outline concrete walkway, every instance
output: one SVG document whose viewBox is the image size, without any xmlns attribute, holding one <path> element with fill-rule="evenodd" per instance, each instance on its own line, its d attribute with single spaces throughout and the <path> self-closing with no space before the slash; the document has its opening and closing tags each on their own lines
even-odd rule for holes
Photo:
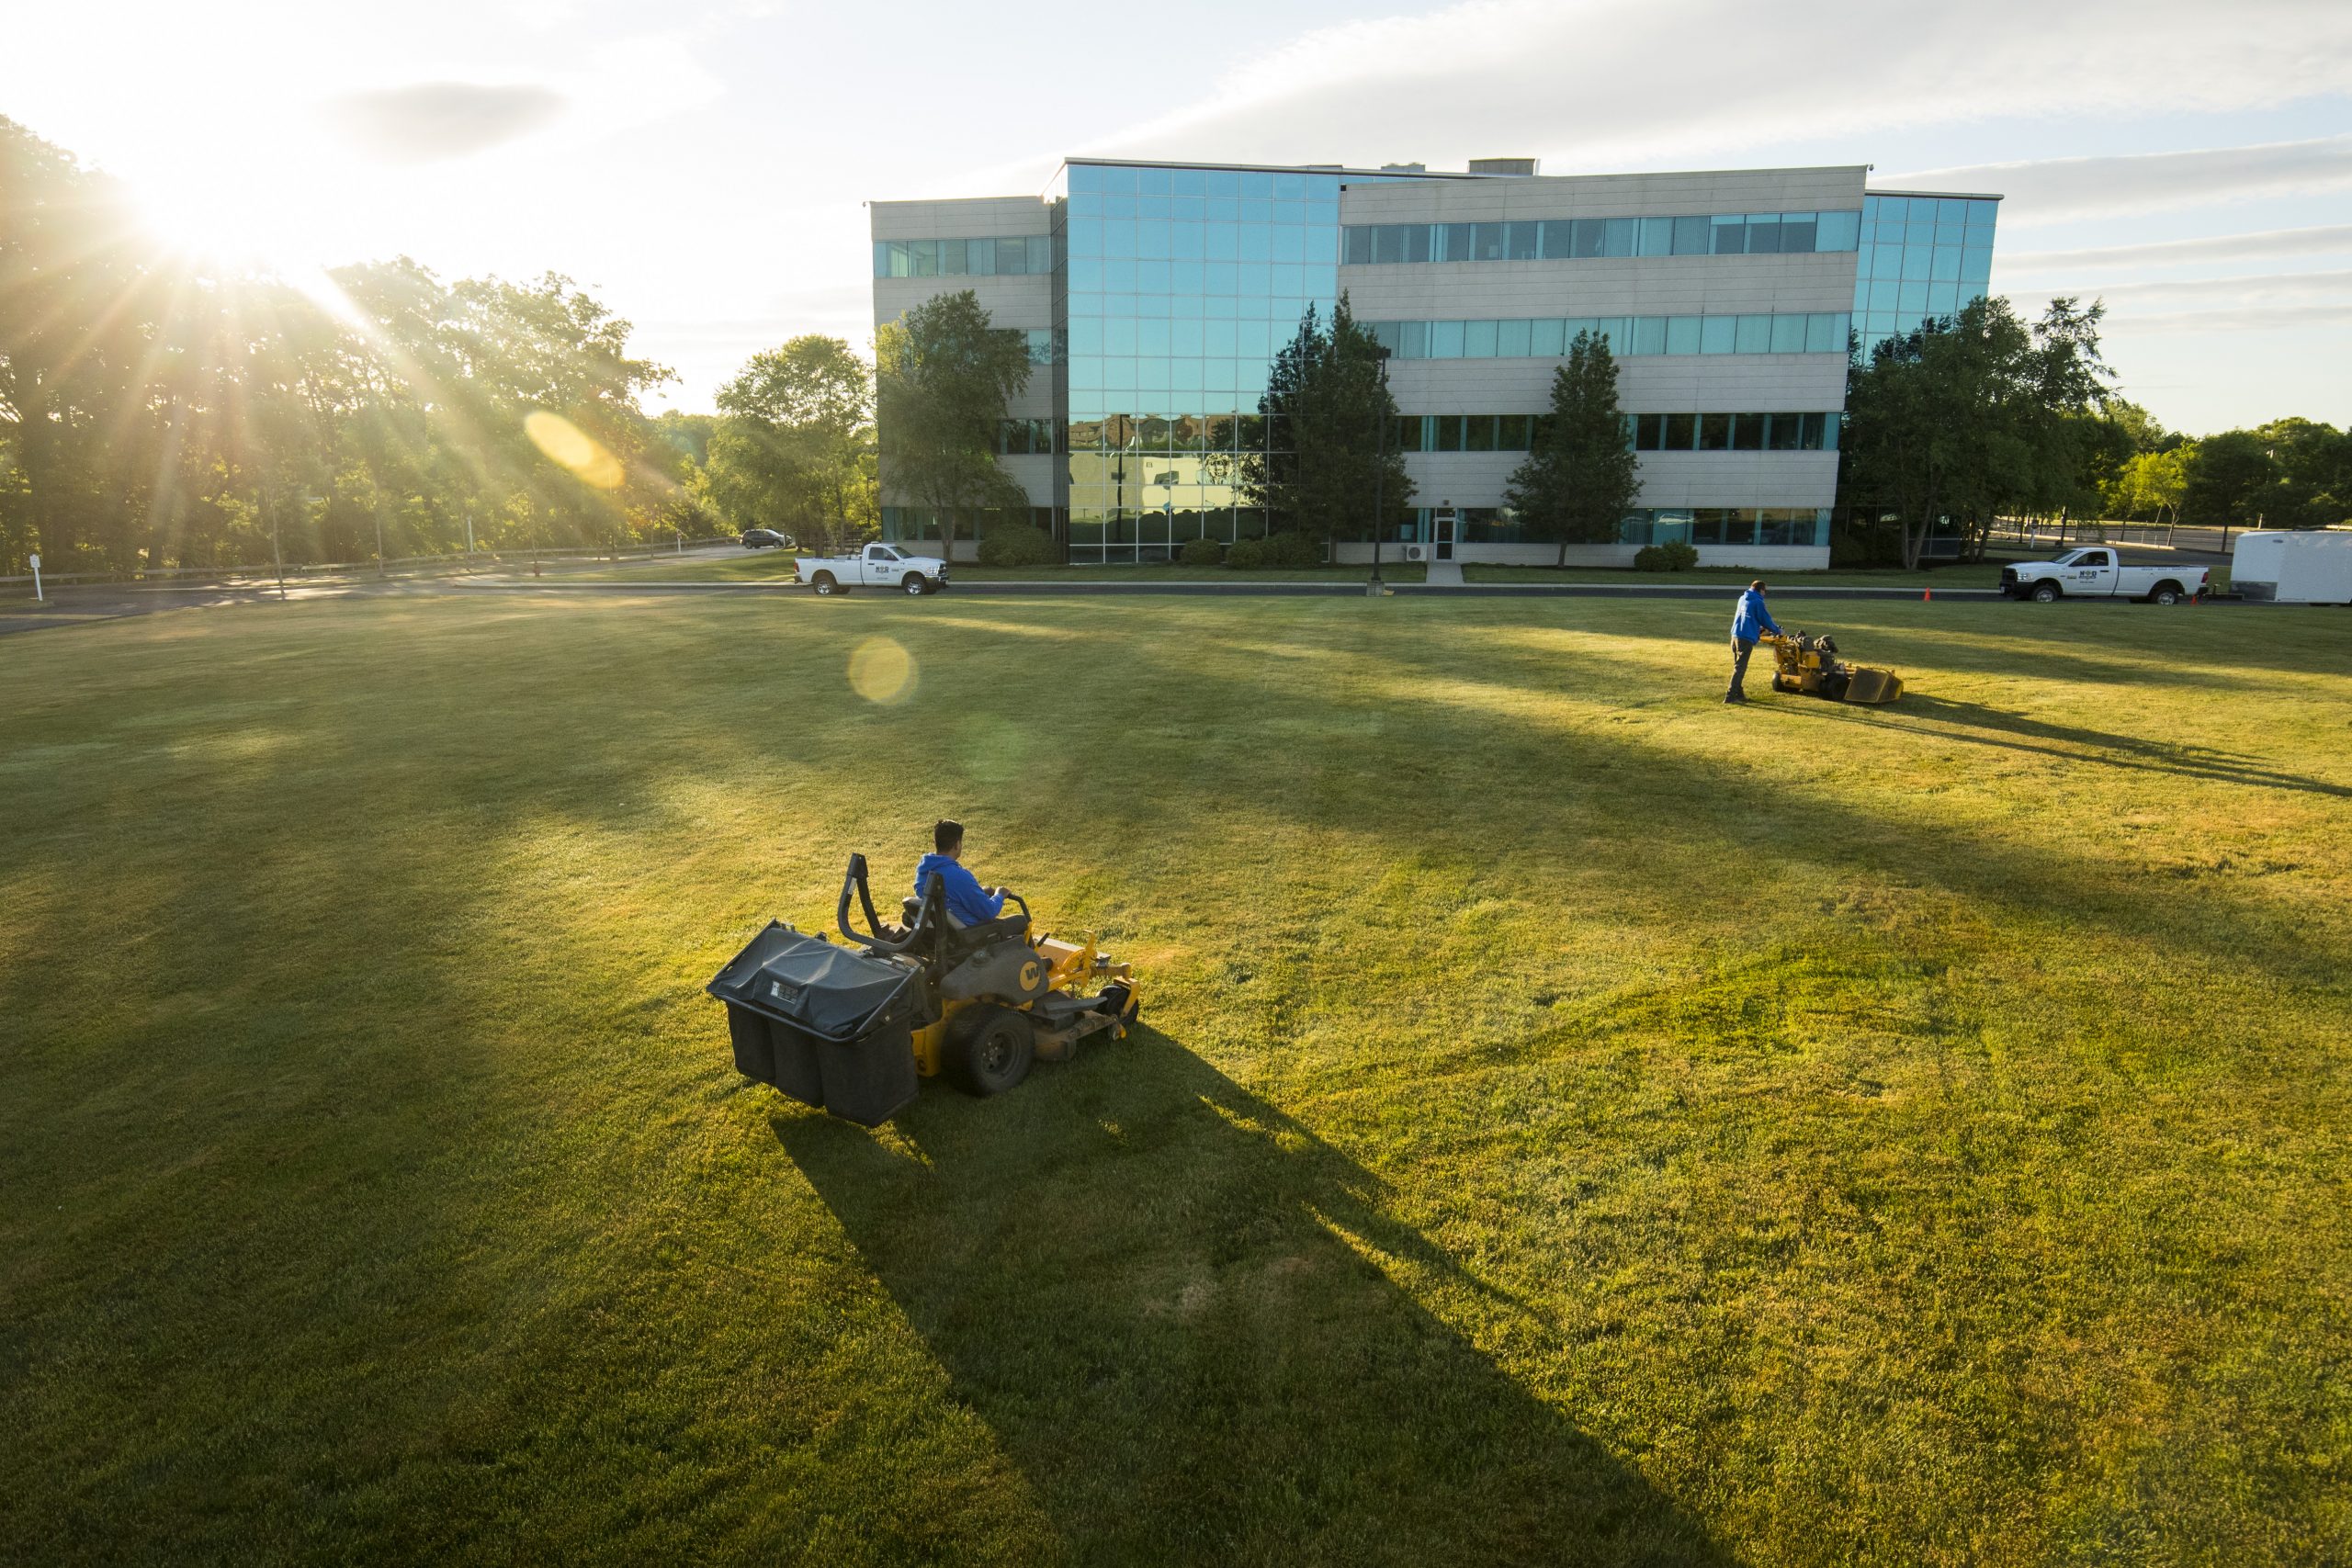
<svg viewBox="0 0 2352 1568">
<path fill-rule="evenodd" d="M 1427 566 L 1426 585 L 1433 587 L 1459 587 L 1466 585 L 1460 562 L 1448 561 L 1430 561 Z"/>
</svg>

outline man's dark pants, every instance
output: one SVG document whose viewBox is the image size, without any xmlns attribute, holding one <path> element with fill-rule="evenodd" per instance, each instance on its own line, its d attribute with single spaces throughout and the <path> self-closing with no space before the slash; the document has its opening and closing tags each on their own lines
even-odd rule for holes
<svg viewBox="0 0 2352 1568">
<path fill-rule="evenodd" d="M 1727 697 L 1745 699 L 1743 685 L 1750 657 L 1757 645 L 1755 641 L 1734 637 L 1731 640 L 1733 655 L 1733 672 Z"/>
</svg>

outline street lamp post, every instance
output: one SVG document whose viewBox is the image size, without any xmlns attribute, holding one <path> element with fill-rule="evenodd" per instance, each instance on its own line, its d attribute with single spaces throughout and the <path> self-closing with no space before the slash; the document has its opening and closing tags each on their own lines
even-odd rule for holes
<svg viewBox="0 0 2352 1568">
<path fill-rule="evenodd" d="M 1386 450 L 1386 427 L 1385 417 L 1387 403 L 1386 365 L 1390 352 L 1385 346 L 1374 344 L 1374 348 L 1376 369 L 1374 502 L 1372 523 L 1373 547 L 1371 572 L 1367 586 L 1368 592 L 1375 595 L 1382 592 L 1382 552 L 1385 525 L 1385 472 Z"/>
</svg>

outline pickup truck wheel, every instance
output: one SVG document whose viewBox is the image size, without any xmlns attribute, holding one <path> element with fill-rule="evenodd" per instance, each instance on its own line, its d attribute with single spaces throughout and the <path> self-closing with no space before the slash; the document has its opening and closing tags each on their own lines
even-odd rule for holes
<svg viewBox="0 0 2352 1568">
<path fill-rule="evenodd" d="M 2045 604 L 2053 603 L 2061 597 L 2061 591 L 2055 583 L 2042 582 L 2033 586 L 2030 596 L 2035 603 Z"/>
<path fill-rule="evenodd" d="M 976 1096 L 989 1097 L 1013 1088 L 1027 1076 L 1035 1057 L 1035 1031 L 1029 1017 L 1024 1012 L 991 1004 L 976 1004 L 961 1011 L 951 1028 L 941 1065 L 946 1075 L 961 1089 Z"/>
<path fill-rule="evenodd" d="M 840 586 L 833 574 L 828 571 L 819 571 L 813 579 L 812 585 L 815 592 L 820 595 L 831 595 L 840 592 Z"/>
<path fill-rule="evenodd" d="M 2182 592 L 2177 584 L 2167 581 L 2157 585 L 2150 597 L 2155 604 L 2167 606 L 2177 604 L 2183 596 Z"/>
<path fill-rule="evenodd" d="M 928 592 L 928 581 L 921 572 L 910 572 L 903 578 L 901 585 L 903 591 L 910 596 L 921 596 Z"/>
</svg>

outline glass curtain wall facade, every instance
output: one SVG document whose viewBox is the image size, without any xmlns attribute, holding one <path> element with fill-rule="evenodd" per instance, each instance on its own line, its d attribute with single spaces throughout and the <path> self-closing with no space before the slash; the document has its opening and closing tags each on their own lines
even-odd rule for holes
<svg viewBox="0 0 2352 1568">
<path fill-rule="evenodd" d="M 1067 410 L 1067 452 L 1057 504 L 1067 508 L 1069 558 L 1078 565 L 1164 560 L 1193 537 L 1227 541 L 1265 534 L 1265 518 L 1241 504 L 1236 483 L 1245 456 L 1278 449 L 1285 435 L 1257 412 L 1273 359 L 1310 307 L 1327 321 L 1338 299 L 1340 186 L 1380 177 L 1355 172 L 1180 167 L 1070 162 L 1049 196 L 1054 199 L 1057 335 L 1065 354 L 1055 368 L 1057 403 Z"/>
<path fill-rule="evenodd" d="M 1853 320 L 1865 360 L 1880 341 L 1915 330 L 1924 321 L 1950 315 L 1987 294 L 1999 198 L 1927 195 L 1866 194 L 1859 238 Z"/>
</svg>

